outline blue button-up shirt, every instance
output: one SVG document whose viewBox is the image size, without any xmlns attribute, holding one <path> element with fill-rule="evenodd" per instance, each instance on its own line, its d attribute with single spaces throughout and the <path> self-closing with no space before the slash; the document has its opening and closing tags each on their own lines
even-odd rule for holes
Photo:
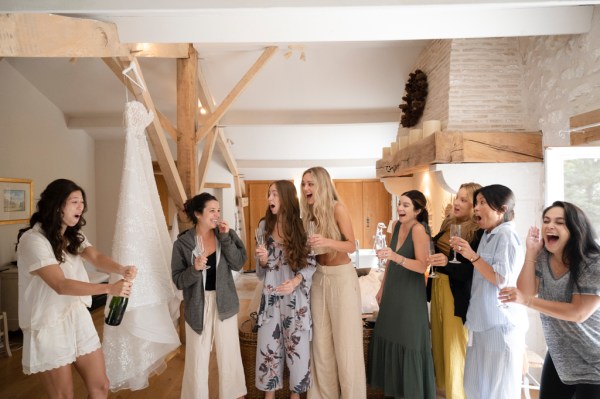
<svg viewBox="0 0 600 399">
<path fill-rule="evenodd" d="M 470 304 L 467 313 L 465 326 L 472 331 L 479 332 L 503 325 L 517 325 L 527 328 L 527 319 L 525 307 L 515 304 L 510 304 L 505 308 L 498 307 L 498 287 L 487 280 L 475 269 L 473 275 Z M 516 282 L 524 261 L 523 248 L 514 228 L 514 222 L 504 222 L 489 232 L 484 233 L 476 253 L 494 269 L 496 273 L 509 278 L 509 286 L 516 286 Z"/>
</svg>

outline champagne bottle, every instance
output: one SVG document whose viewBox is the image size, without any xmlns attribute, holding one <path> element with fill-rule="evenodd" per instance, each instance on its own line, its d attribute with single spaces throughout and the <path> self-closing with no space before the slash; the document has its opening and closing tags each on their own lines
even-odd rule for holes
<svg viewBox="0 0 600 399">
<path fill-rule="evenodd" d="M 109 305 L 109 310 L 108 314 L 105 319 L 105 324 L 112 326 L 118 326 L 121 322 L 126 309 L 128 302 L 128 297 L 113 296 Z"/>
</svg>

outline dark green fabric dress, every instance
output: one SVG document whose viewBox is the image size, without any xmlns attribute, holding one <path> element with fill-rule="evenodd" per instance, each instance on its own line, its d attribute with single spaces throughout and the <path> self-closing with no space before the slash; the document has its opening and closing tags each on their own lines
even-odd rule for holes
<svg viewBox="0 0 600 399">
<path fill-rule="evenodd" d="M 369 384 L 383 389 L 385 396 L 412 399 L 435 399 L 435 390 L 434 369 L 431 350 L 431 340 L 429 326 L 424 275 L 407 269 L 394 262 L 389 262 L 379 313 L 370 342 L 368 380 Z M 415 259 L 415 254 L 411 229 L 409 234 L 397 253 L 409 259 Z M 390 248 L 396 248 L 401 223 L 397 223 L 392 236 Z"/>
</svg>

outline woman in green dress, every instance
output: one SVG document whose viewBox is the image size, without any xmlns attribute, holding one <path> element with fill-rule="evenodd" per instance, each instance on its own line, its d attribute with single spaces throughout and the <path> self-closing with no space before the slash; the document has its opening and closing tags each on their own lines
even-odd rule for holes
<svg viewBox="0 0 600 399">
<path fill-rule="evenodd" d="M 382 284 L 377 296 L 380 307 L 379 314 L 370 343 L 368 379 L 370 385 L 384 389 L 384 395 L 396 398 L 425 399 L 435 399 L 434 369 L 431 351 L 431 341 L 428 320 L 426 289 L 424 277 L 428 265 L 429 245 L 430 240 L 425 196 L 416 189 L 401 194 L 398 205 L 398 220 L 394 226 L 390 247 L 377 251 L 377 257 L 388 260 Z"/>
</svg>

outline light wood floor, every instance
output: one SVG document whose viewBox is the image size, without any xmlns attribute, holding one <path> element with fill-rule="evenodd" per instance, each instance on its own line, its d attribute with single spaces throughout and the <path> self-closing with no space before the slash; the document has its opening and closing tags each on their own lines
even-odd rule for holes
<svg viewBox="0 0 600 399">
<path fill-rule="evenodd" d="M 12 357 L 8 357 L 4 349 L 0 350 L 0 399 L 44 399 L 48 398 L 37 375 L 27 376 L 23 374 L 21 364 L 22 352 L 20 345 L 16 346 L 11 343 Z M 166 370 L 161 374 L 150 378 L 150 386 L 145 389 L 138 391 L 124 390 L 109 394 L 110 399 L 179 399 L 180 396 L 184 362 L 184 350 L 181 346 L 178 351 L 171 356 Z M 240 301 L 240 307 L 239 322 L 246 320 L 250 311 L 248 309 L 252 300 L 257 278 L 252 274 L 240 275 L 236 281 Z M 74 371 L 74 375 L 75 398 L 87 398 L 87 391 L 78 373 Z M 103 307 L 92 311 L 93 322 L 102 338 L 103 312 Z M 208 371 L 211 376 L 216 374 L 212 369 Z"/>
<path fill-rule="evenodd" d="M 0 350 L 0 399 L 48 399 L 37 376 L 27 376 L 23 374 L 21 363 L 22 350 L 11 343 L 12 357 L 8 357 L 4 349 Z M 137 391 L 124 390 L 109 394 L 110 399 L 180 399 L 180 394 L 184 363 L 183 346 L 170 357 L 167 368 L 162 374 L 151 377 L 149 387 L 143 390 Z M 240 309 L 239 320 L 240 324 L 247 319 L 250 312 L 257 308 L 257 299 L 254 294 L 257 281 L 254 274 L 243 274 L 236 281 L 236 285 L 240 299 Z M 75 398 L 87 398 L 87 392 L 83 383 L 78 374 L 74 371 Z M 93 319 L 100 336 L 102 332 L 103 318 L 103 307 L 92 312 Z M 209 371 L 210 378 L 209 385 L 211 392 L 217 391 L 213 388 L 216 372 L 212 365 Z M 531 395 L 532 399 L 538 398 L 538 391 L 532 391 Z M 218 399 L 218 395 L 211 395 L 211 399 Z"/>
</svg>

